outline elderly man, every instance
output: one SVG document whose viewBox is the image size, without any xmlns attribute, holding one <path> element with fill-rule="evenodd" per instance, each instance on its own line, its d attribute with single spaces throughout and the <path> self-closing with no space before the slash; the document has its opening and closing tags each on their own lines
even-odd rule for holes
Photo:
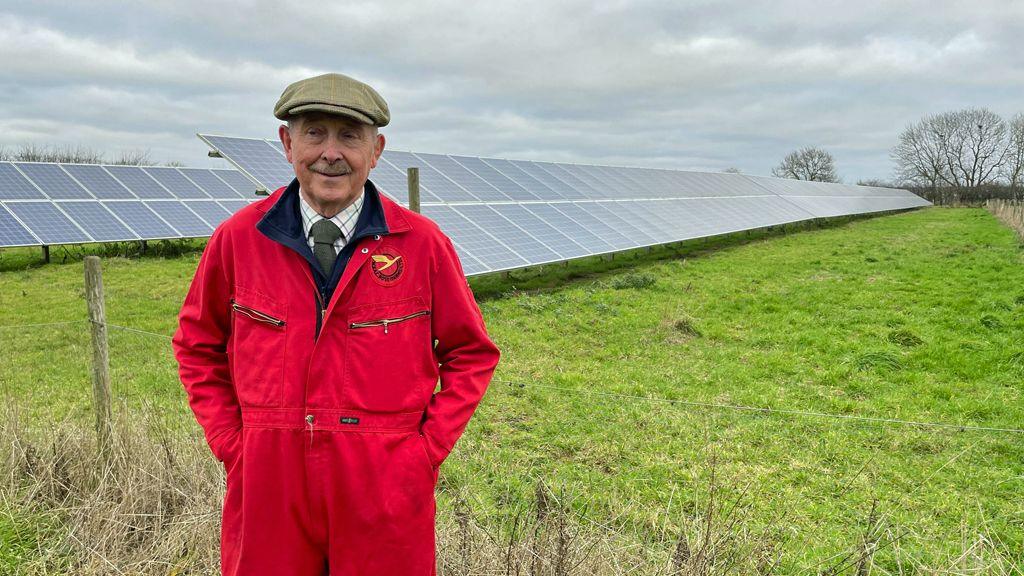
<svg viewBox="0 0 1024 576">
<path fill-rule="evenodd" d="M 500 355 L 488 335 L 452 244 L 433 222 L 380 194 L 368 178 L 386 143 L 376 129 L 389 123 L 388 107 L 374 89 L 345 75 L 329 74 L 294 82 L 281 94 L 274 116 L 287 122 L 278 133 L 297 178 L 264 200 L 239 211 L 213 232 L 182 307 L 173 343 L 188 401 L 214 455 L 225 464 L 227 479 L 221 536 L 222 574 L 250 576 L 426 575 L 435 573 L 434 493 L 439 467 L 463 431 L 483 395 Z"/>
</svg>

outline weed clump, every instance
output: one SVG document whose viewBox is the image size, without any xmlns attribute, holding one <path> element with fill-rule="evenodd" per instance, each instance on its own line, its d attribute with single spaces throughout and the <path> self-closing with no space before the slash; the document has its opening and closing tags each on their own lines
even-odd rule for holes
<svg viewBox="0 0 1024 576">
<path fill-rule="evenodd" d="M 672 322 L 672 327 L 677 333 L 687 337 L 699 337 L 703 334 L 696 326 L 693 319 L 687 316 L 685 317 L 678 318 Z"/>
<path fill-rule="evenodd" d="M 984 314 L 980 319 L 980 323 L 986 328 L 993 330 L 997 330 L 1003 327 L 1003 323 L 1001 319 L 995 315 L 989 314 Z"/>
<path fill-rule="evenodd" d="M 853 360 L 852 364 L 857 370 L 862 371 L 873 369 L 890 370 L 894 371 L 903 369 L 902 362 L 896 354 L 882 351 L 884 352 L 867 352 L 860 354 Z"/>
<path fill-rule="evenodd" d="M 619 290 L 624 289 L 643 289 L 652 286 L 656 283 L 656 278 L 649 274 L 638 273 L 636 274 L 628 274 L 615 278 L 611 283 L 612 288 Z"/>
<path fill-rule="evenodd" d="M 912 332 L 908 330 L 903 329 L 891 331 L 887 338 L 889 342 L 904 347 L 913 347 L 918 346 L 924 343 L 922 339 Z"/>
</svg>

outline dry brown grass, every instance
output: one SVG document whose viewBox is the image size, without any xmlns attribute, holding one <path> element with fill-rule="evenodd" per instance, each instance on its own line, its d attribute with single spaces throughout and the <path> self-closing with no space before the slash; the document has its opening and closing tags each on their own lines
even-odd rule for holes
<svg viewBox="0 0 1024 576">
<path fill-rule="evenodd" d="M 138 414 L 116 421 L 113 455 L 105 465 L 96 457 L 91 431 L 66 421 L 44 431 L 23 426 L 16 408 L 9 407 L 0 427 L 4 441 L 0 459 L 0 505 L 5 511 L 33 520 L 29 539 L 37 545 L 14 571 L 19 575 L 183 575 L 218 574 L 219 520 L 224 484 L 223 470 L 194 430 L 172 430 L 158 423 L 158 419 Z M 749 509 L 753 497 L 742 490 L 737 497 L 723 498 L 713 475 L 699 510 L 684 518 L 660 518 L 658 529 L 626 531 L 618 517 L 595 519 L 589 513 L 585 496 L 538 482 L 533 499 L 489 515 L 470 506 L 471 494 L 445 494 L 455 505 L 438 508 L 438 571 L 445 576 L 494 575 L 516 576 L 627 575 L 706 576 L 777 574 L 788 541 L 784 518 L 772 527 L 755 527 Z M 964 534 L 963 553 L 945 566 L 927 567 L 913 561 L 913 552 L 899 549 L 907 532 L 883 523 L 872 509 L 862 539 L 808 574 L 925 574 L 1006 576 L 1023 574 L 1000 553 L 1002 547 L 983 536 Z M 875 551 L 890 547 L 900 559 L 900 572 L 885 571 L 874 564 Z"/>
</svg>

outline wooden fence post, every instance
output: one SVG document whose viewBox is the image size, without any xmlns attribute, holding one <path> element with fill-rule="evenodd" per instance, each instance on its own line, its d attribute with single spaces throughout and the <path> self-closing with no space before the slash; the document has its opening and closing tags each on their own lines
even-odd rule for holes
<svg viewBox="0 0 1024 576">
<path fill-rule="evenodd" d="M 407 168 L 408 182 L 409 209 L 417 213 L 420 213 L 419 171 L 417 167 L 411 167 Z"/>
<path fill-rule="evenodd" d="M 92 377 L 97 444 L 100 455 L 104 460 L 111 454 L 112 428 L 111 390 L 107 334 L 101 266 L 100 257 L 88 255 L 84 260 L 85 289 L 92 340 Z"/>
</svg>

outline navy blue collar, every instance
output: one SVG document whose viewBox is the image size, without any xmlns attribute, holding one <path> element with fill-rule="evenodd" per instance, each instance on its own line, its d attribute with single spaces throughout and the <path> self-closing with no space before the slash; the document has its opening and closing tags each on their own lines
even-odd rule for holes
<svg viewBox="0 0 1024 576">
<path fill-rule="evenodd" d="M 326 276 L 340 276 L 340 274 L 324 274 L 314 256 L 304 235 L 299 204 L 299 182 L 294 178 L 275 203 L 260 220 L 256 225 L 257 229 L 268 238 L 290 248 L 308 261 L 314 271 L 320 275 L 319 280 L 326 280 Z M 379 193 L 371 181 L 367 180 L 364 186 L 364 202 L 351 239 L 346 243 L 346 247 L 354 247 L 357 241 L 364 237 L 376 235 L 385 235 L 389 234 Z"/>
</svg>

